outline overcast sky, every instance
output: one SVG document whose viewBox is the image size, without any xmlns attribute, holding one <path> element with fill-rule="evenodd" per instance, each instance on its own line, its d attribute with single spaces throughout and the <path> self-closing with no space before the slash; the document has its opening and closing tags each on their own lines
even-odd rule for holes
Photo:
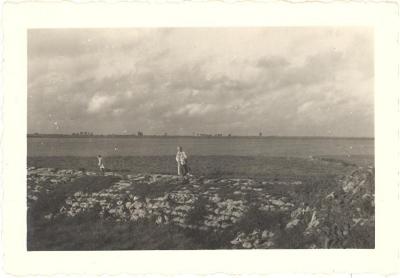
<svg viewBox="0 0 400 278">
<path fill-rule="evenodd" d="M 371 29 L 359 28 L 174 28 L 170 29 L 63 29 L 29 30 L 28 35 L 28 132 L 53 133 L 69 133 L 82 131 L 129 134 L 142 130 L 146 134 L 164 134 L 219 133 L 237 135 L 254 135 L 261 131 L 265 135 L 330 136 L 373 136 L 374 100 L 373 85 L 373 33 Z"/>
</svg>

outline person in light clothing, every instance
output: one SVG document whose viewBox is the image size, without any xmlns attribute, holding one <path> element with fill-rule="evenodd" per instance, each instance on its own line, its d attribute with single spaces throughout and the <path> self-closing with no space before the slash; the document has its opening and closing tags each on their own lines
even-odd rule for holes
<svg viewBox="0 0 400 278">
<path fill-rule="evenodd" d="M 177 148 L 177 152 L 176 157 L 177 165 L 178 175 L 186 176 L 188 174 L 187 157 L 186 153 L 183 150 L 181 146 L 178 146 Z"/>
<path fill-rule="evenodd" d="M 105 167 L 103 161 L 103 159 L 101 155 L 98 155 L 98 165 L 100 170 L 103 175 L 104 175 Z"/>
</svg>

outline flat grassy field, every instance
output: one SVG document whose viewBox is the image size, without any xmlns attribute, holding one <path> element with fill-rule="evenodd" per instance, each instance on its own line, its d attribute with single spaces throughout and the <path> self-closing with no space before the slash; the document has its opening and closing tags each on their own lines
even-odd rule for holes
<svg viewBox="0 0 400 278">
<path fill-rule="evenodd" d="M 306 158 L 275 157 L 251 156 L 193 156 L 189 158 L 189 163 L 192 173 L 196 175 L 219 176 L 246 177 L 258 177 L 271 176 L 280 177 L 305 176 L 339 175 L 344 173 L 349 166 L 359 165 L 364 166 L 366 165 L 373 166 L 373 157 L 369 156 L 334 157 Z M 114 156 L 104 158 L 105 167 L 110 171 L 122 173 L 149 173 L 172 174 L 176 174 L 176 162 L 174 156 Z M 42 157 L 28 157 L 27 162 L 28 166 L 43 167 L 49 167 L 63 169 L 77 169 L 93 171 L 98 171 L 97 157 L 78 157 L 74 156 L 52 157 L 44 156 Z"/>
<path fill-rule="evenodd" d="M 142 250 L 191 249 L 292 248 L 374 248 L 374 182 L 373 157 L 338 157 L 302 158 L 219 156 L 194 156 L 189 159 L 192 176 L 185 180 L 175 176 L 176 168 L 174 157 L 154 156 L 150 157 L 105 157 L 106 177 L 98 174 L 96 157 L 28 157 L 28 250 Z"/>
</svg>

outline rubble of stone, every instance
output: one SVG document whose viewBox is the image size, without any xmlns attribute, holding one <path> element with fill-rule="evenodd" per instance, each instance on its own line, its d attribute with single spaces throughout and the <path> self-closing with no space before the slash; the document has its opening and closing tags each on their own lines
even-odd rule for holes
<svg viewBox="0 0 400 278">
<path fill-rule="evenodd" d="M 338 182 L 339 186 L 333 191 L 325 196 L 318 208 L 299 208 L 292 212 L 292 221 L 297 220 L 297 223 L 305 223 L 304 235 L 310 237 L 316 238 L 317 245 L 313 244 L 313 248 L 357 248 L 353 244 L 356 237 L 363 241 L 361 234 L 366 231 L 374 237 L 375 218 L 374 167 L 364 168 L 360 167 L 344 177 Z"/>
<path fill-rule="evenodd" d="M 261 231 L 257 229 L 252 232 L 247 234 L 243 232 L 239 233 L 235 239 L 231 241 L 231 244 L 240 246 L 247 249 L 253 248 L 262 249 L 268 249 L 274 247 L 274 238 L 275 234 L 272 232 L 267 230 Z"/>
<path fill-rule="evenodd" d="M 120 177 L 118 181 L 99 191 L 90 193 L 79 191 L 71 193 L 60 206 L 59 211 L 54 215 L 43 215 L 43 218 L 50 220 L 56 217 L 73 217 L 90 211 L 95 212 L 98 217 L 118 222 L 149 220 L 159 225 L 170 224 L 189 229 L 208 231 L 227 231 L 244 218 L 251 207 L 264 213 L 281 212 L 288 216 L 283 228 L 288 233 L 297 229 L 306 238 L 315 239 L 306 248 L 325 248 L 346 247 L 346 239 L 351 236 L 352 231 L 359 227 L 370 227 L 374 225 L 374 174 L 373 169 L 360 168 L 343 178 L 336 190 L 325 196 L 318 207 L 301 203 L 286 196 L 275 196 L 269 192 L 267 185 L 274 183 L 294 186 L 302 184 L 302 181 L 280 181 L 226 178 L 221 179 L 191 176 L 183 182 L 180 177 L 172 175 L 149 174 L 126 175 L 110 172 L 104 174 Z M 28 167 L 28 208 L 41 197 L 43 192 L 49 192 L 61 184 L 67 184 L 85 176 L 99 176 L 97 172 Z M 250 232 L 238 232 L 230 241 L 232 248 L 278 248 L 275 243 L 280 234 L 279 230 L 269 230 L 255 229 Z M 173 189 L 154 196 L 144 196 L 136 193 L 136 186 L 160 186 L 160 184 L 177 186 Z M 204 216 L 194 222 L 191 217 L 200 202 L 203 204 Z M 338 214 L 343 221 L 337 221 Z M 332 216 L 336 217 L 333 224 Z"/>
</svg>

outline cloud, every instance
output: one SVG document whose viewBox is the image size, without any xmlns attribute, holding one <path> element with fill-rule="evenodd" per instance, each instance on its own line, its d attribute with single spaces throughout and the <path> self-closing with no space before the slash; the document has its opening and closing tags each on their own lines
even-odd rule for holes
<svg viewBox="0 0 400 278">
<path fill-rule="evenodd" d="M 207 115 L 208 113 L 214 109 L 215 109 L 215 106 L 211 104 L 191 103 L 190 103 L 179 109 L 173 114 L 178 115 L 198 116 Z"/>
<path fill-rule="evenodd" d="M 303 113 L 306 112 L 312 107 L 313 103 L 312 101 L 307 101 L 309 102 L 306 102 L 302 104 L 297 108 L 297 112 L 299 113 Z"/>
<path fill-rule="evenodd" d="M 263 57 L 257 62 L 257 66 L 260 67 L 265 68 L 269 70 L 272 70 L 276 68 L 284 68 L 290 65 L 290 64 L 285 58 L 281 57 Z"/>
<path fill-rule="evenodd" d="M 101 133 L 136 132 L 140 129 L 149 133 L 163 134 L 163 132 L 189 134 L 195 132 L 243 134 L 257 134 L 261 129 L 265 135 L 326 135 L 349 136 L 373 136 L 373 32 L 367 28 L 280 28 L 171 28 L 167 29 L 145 28 L 119 29 L 41 29 L 28 31 L 28 131 L 33 132 L 63 132 L 68 133 L 85 130 Z M 54 121 L 58 122 L 58 130 L 54 129 Z"/>
<path fill-rule="evenodd" d="M 116 102 L 116 98 L 115 96 L 99 95 L 94 95 L 89 102 L 87 109 L 88 112 L 91 113 L 96 113 L 104 111 L 105 108 L 109 108 L 110 107 Z"/>
</svg>

